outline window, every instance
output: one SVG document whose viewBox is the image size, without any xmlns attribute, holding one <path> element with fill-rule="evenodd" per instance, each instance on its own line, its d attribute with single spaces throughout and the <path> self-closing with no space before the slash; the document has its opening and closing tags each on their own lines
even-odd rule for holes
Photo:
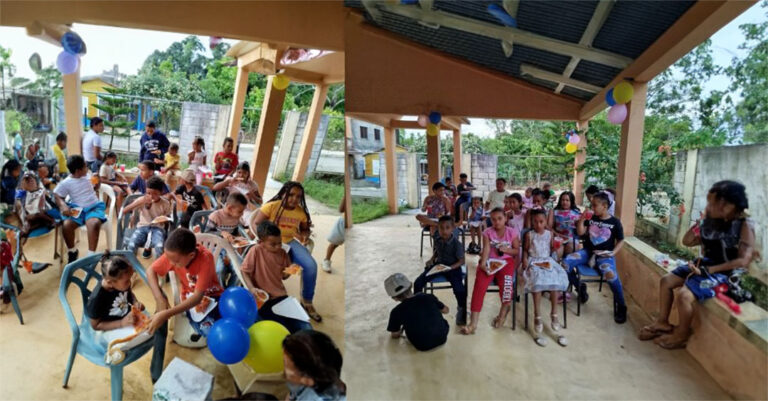
<svg viewBox="0 0 768 401">
<path fill-rule="evenodd" d="M 376 141 L 380 141 L 381 139 L 381 131 L 378 129 L 374 129 L 374 138 Z"/>
<path fill-rule="evenodd" d="M 368 128 L 366 127 L 360 127 L 360 138 L 363 139 L 367 139 L 368 137 Z"/>
</svg>

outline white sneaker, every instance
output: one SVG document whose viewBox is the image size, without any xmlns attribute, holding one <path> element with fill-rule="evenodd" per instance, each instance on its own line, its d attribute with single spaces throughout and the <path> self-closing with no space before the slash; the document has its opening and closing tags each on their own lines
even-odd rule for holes
<svg viewBox="0 0 768 401">
<path fill-rule="evenodd" d="M 329 260 L 323 260 L 322 264 L 322 268 L 325 272 L 330 273 L 331 273 L 332 270 L 331 265 L 331 261 Z"/>
</svg>

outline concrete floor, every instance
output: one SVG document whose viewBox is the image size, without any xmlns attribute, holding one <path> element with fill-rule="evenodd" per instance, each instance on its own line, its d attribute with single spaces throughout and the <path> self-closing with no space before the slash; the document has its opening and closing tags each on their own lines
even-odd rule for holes
<svg viewBox="0 0 768 401">
<path fill-rule="evenodd" d="M 15 400 L 27 399 L 34 400 L 83 400 L 110 399 L 109 370 L 96 366 L 81 357 L 76 357 L 69 383 L 68 389 L 63 389 L 61 384 L 72 337 L 58 298 L 60 272 L 57 265 L 36 275 L 21 273 L 25 287 L 19 301 L 26 324 L 20 325 L 11 307 L 3 307 L 0 317 L 0 395 L 0 399 Z M 317 329 L 330 335 L 339 347 L 344 347 L 343 329 L 344 325 L 344 246 L 333 254 L 333 273 L 318 272 L 318 279 L 315 304 L 324 319 L 322 323 L 313 325 Z M 173 333 L 169 333 L 169 342 L 166 349 L 165 366 L 176 356 L 187 361 L 215 376 L 214 399 L 236 396 L 233 379 L 228 369 L 213 358 L 208 349 L 186 349 L 170 341 Z M 152 385 L 149 375 L 151 352 L 124 369 L 124 400 L 151 400 Z M 338 217 L 338 213 L 312 200 L 308 201 L 314 224 L 315 242 L 314 256 L 317 261 L 323 261 L 327 245 L 326 236 Z M 24 251 L 33 261 L 53 261 L 51 250 L 54 236 L 29 241 Z M 153 311 L 153 299 L 147 286 L 142 282 L 137 282 L 135 293 L 139 299 Z M 289 294 L 299 296 L 299 278 L 293 277 L 286 282 Z M 84 235 L 79 245 L 81 256 L 87 252 L 87 242 Z M 267 186 L 265 197 L 272 197 L 276 191 L 275 184 Z M 74 304 L 80 294 L 70 290 L 69 299 Z M 102 237 L 99 249 L 107 248 Z M 139 258 L 146 267 L 152 263 Z M 81 316 L 80 310 L 75 310 L 75 316 Z M 170 288 L 166 283 L 166 292 L 170 295 Z"/>
<path fill-rule="evenodd" d="M 486 296 L 477 334 L 469 336 L 460 335 L 454 326 L 456 302 L 450 290 L 437 291 L 436 295 L 452 310 L 446 317 L 452 328 L 446 345 L 426 353 L 417 352 L 405 339 L 392 340 L 386 330 L 389 312 L 396 304 L 384 291 L 383 281 L 390 273 L 401 272 L 414 280 L 424 267 L 418 250 L 419 229 L 413 215 L 401 214 L 354 226 L 347 234 L 347 254 L 345 378 L 350 399 L 725 399 L 730 398 L 685 350 L 666 351 L 649 342 L 636 340 L 637 331 L 648 319 L 630 302 L 629 320 L 624 326 L 613 323 L 611 293 L 607 287 L 599 294 L 595 285 L 590 287 L 590 300 L 582 309 L 581 317 L 575 317 L 575 303 L 569 304 L 568 327 L 565 331 L 570 343 L 565 349 L 550 340 L 546 348 L 538 347 L 523 329 L 523 305 L 518 303 L 517 331 L 511 331 L 511 318 L 507 319 L 503 328 L 493 329 L 490 324 L 499 307 L 498 293 Z M 477 256 L 468 256 L 471 289 Z M 546 299 L 542 304 L 544 312 L 550 309 Z M 430 253 L 425 243 L 425 258 Z"/>
</svg>

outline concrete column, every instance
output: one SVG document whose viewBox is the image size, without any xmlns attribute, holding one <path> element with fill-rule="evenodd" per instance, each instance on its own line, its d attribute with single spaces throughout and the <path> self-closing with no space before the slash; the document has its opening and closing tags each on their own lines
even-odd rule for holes
<svg viewBox="0 0 768 401">
<path fill-rule="evenodd" d="M 351 228 L 353 224 L 352 211 L 351 182 L 351 178 L 355 172 L 351 170 L 355 167 L 350 164 L 349 150 L 348 147 L 351 146 L 352 135 L 351 126 L 351 120 L 349 117 L 345 117 L 345 193 L 345 208 L 344 212 L 346 228 Z"/>
<path fill-rule="evenodd" d="M 83 121 L 80 74 L 80 66 L 74 74 L 62 75 L 63 93 L 67 140 L 67 149 L 68 155 L 82 155 L 82 137 Z"/>
<path fill-rule="evenodd" d="M 258 184 L 262 191 L 266 186 L 267 176 L 276 139 L 277 133 L 280 123 L 282 110 L 286 92 L 285 90 L 278 90 L 273 87 L 273 82 L 274 76 L 269 76 L 266 86 L 266 91 L 263 103 L 253 156 L 253 172 L 252 176 L 254 181 Z"/>
<path fill-rule="evenodd" d="M 396 150 L 396 131 L 391 127 L 384 127 L 384 131 L 385 159 L 387 182 L 386 182 L 389 211 L 390 214 L 398 214 L 398 198 L 397 194 L 398 182 Z"/>
<path fill-rule="evenodd" d="M 578 169 L 586 160 L 586 154 L 587 138 L 585 134 L 579 134 L 580 140 L 578 144 L 578 149 L 575 154 L 574 167 L 574 174 L 573 191 L 575 195 L 576 203 L 580 205 L 583 204 L 583 195 L 585 179 L 585 173 L 582 171 L 578 171 Z M 588 121 L 577 121 L 577 130 L 582 131 L 588 129 Z"/>
<path fill-rule="evenodd" d="M 434 136 L 427 135 L 427 147 L 428 181 L 427 183 L 430 194 L 432 185 L 440 179 L 441 164 L 440 145 L 440 136 L 438 132 L 438 135 Z"/>
<path fill-rule="evenodd" d="M 462 154 L 461 135 L 460 130 L 453 130 L 453 181 L 455 185 L 457 185 L 462 168 Z"/>
<path fill-rule="evenodd" d="M 628 106 L 628 116 L 622 125 L 618 167 L 616 206 L 616 215 L 622 222 L 625 236 L 634 236 L 636 210 L 643 137 L 647 87 L 647 83 L 633 83 L 634 94 Z"/>
<path fill-rule="evenodd" d="M 324 106 L 329 86 L 322 84 L 315 87 L 312 103 L 309 111 L 306 124 L 294 169 L 293 180 L 300 182 L 304 180 L 306 172 L 311 155 Z"/>
<path fill-rule="evenodd" d="M 237 145 L 239 132 L 241 127 L 241 123 L 244 105 L 248 87 L 248 79 L 249 73 L 244 66 L 238 65 L 232 105 L 230 114 L 227 132 L 228 137 L 232 138 Z"/>
</svg>

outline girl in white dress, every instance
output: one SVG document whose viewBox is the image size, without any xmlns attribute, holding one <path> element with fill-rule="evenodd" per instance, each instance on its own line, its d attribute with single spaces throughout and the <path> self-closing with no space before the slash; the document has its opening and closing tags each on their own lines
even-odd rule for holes
<svg viewBox="0 0 768 401">
<path fill-rule="evenodd" d="M 547 218 L 545 210 L 531 209 L 532 230 L 527 233 L 524 239 L 523 256 L 523 275 L 525 282 L 524 286 L 526 293 L 532 293 L 534 308 L 534 341 L 541 346 L 546 346 L 546 339 L 542 336 L 543 326 L 540 314 L 540 304 L 542 292 L 546 291 L 550 292 L 551 308 L 551 329 L 561 347 L 567 345 L 567 339 L 560 333 L 561 327 L 556 310 L 558 296 L 567 289 L 568 283 L 567 272 L 551 257 L 553 250 L 553 233 L 547 229 Z"/>
<path fill-rule="evenodd" d="M 194 149 L 188 153 L 188 159 L 189 167 L 195 171 L 196 183 L 197 185 L 201 185 L 203 178 L 204 172 L 203 170 L 207 163 L 207 156 L 203 146 L 205 146 L 203 138 L 198 136 L 194 140 L 192 145 Z"/>
</svg>

